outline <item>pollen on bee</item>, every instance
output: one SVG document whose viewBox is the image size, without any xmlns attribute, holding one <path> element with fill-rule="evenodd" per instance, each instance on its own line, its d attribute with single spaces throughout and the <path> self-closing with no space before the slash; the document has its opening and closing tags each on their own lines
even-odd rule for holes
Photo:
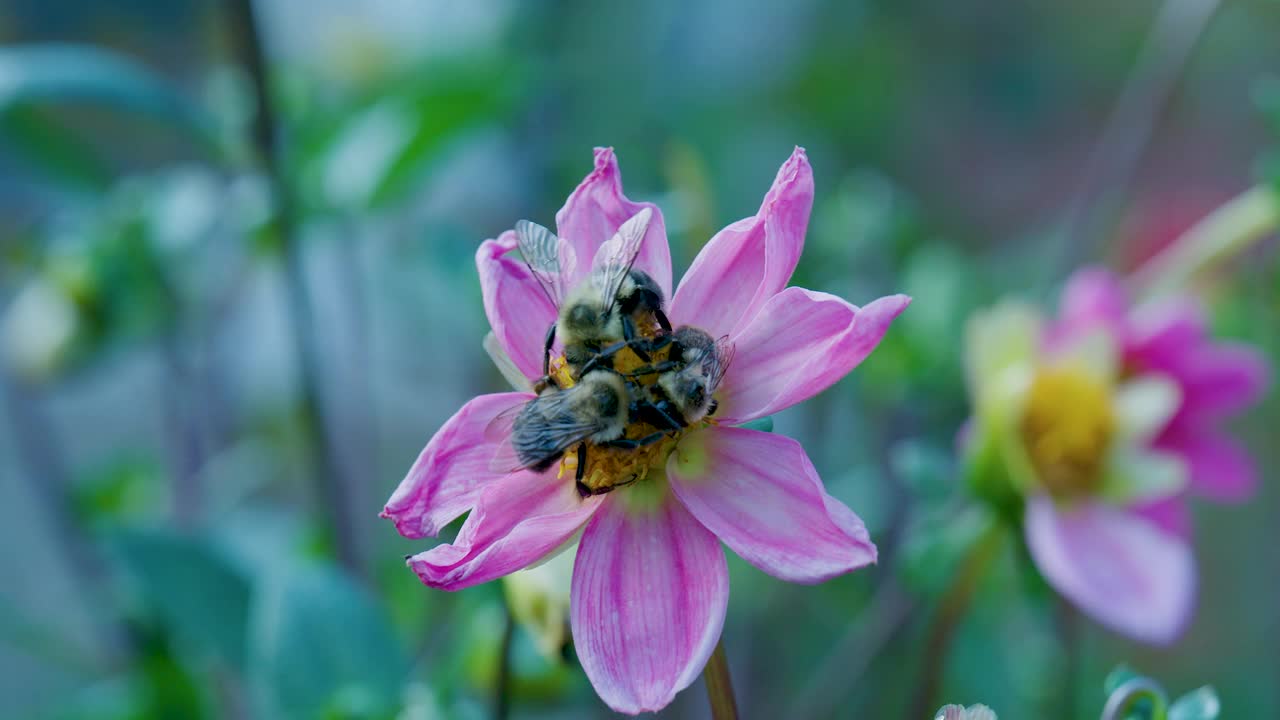
<svg viewBox="0 0 1280 720">
<path fill-rule="evenodd" d="M 667 460 L 682 433 L 670 433 L 659 441 L 633 449 L 598 446 L 588 443 L 586 455 L 587 467 L 583 470 L 582 484 L 592 492 L 601 493 L 646 479 L 652 470 L 664 468 Z M 622 348 L 612 358 L 612 369 L 629 378 L 632 387 L 644 392 L 657 381 L 658 375 L 654 373 L 635 375 L 636 371 L 667 360 L 671 352 L 668 347 L 648 353 L 648 360 L 643 359 L 630 348 Z M 549 375 L 563 388 L 570 387 L 577 382 L 563 356 L 552 357 L 549 367 Z M 562 455 L 557 472 L 557 479 L 573 479 L 577 477 L 579 459 L 575 448 Z M 627 425 L 623 437 L 638 440 L 659 432 L 660 428 L 638 420 Z M 700 424 L 710 423 L 709 419 Z"/>
</svg>

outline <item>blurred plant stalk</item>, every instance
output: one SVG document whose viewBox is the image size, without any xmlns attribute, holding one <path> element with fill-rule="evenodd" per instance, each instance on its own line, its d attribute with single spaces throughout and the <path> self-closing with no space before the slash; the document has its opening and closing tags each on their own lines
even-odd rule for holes
<svg viewBox="0 0 1280 720">
<path fill-rule="evenodd" d="M 1184 233 L 1173 243 L 1141 266 L 1131 277 L 1131 285 L 1138 297 L 1149 299 L 1169 294 L 1183 288 L 1204 272 L 1246 251 L 1259 241 L 1273 234 L 1280 226 L 1280 189 L 1270 184 L 1261 184 L 1246 191 L 1220 207 Z"/>
<path fill-rule="evenodd" d="M 738 712 L 734 696 L 730 671 L 723 645 L 723 638 L 721 638 L 703 671 L 703 675 L 713 720 L 738 720 Z"/>
<path fill-rule="evenodd" d="M 329 517 L 338 559 L 346 569 L 360 577 L 364 575 L 349 489 L 342 475 L 336 446 L 326 423 L 311 297 L 306 283 L 303 253 L 299 241 L 296 202 L 287 178 L 280 130 L 271 94 L 266 57 L 261 34 L 250 0 L 234 0 L 227 5 L 230 32 L 240 61 L 248 71 L 253 84 L 257 109 L 252 126 L 253 145 L 266 172 L 276 210 L 275 219 L 283 262 L 288 308 L 301 384 L 303 424 L 311 448 L 320 501 Z"/>
</svg>

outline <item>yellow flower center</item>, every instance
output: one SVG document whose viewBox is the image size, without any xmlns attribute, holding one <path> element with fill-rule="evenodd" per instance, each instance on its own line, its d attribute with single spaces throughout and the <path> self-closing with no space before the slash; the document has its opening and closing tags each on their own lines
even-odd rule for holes
<svg viewBox="0 0 1280 720">
<path fill-rule="evenodd" d="M 1107 387 L 1081 369 L 1072 367 L 1041 368 L 1033 381 L 1020 429 L 1022 438 L 1039 482 L 1054 497 L 1064 499 L 1092 494 L 1101 487 L 1104 461 L 1115 429 L 1115 420 Z"/>
<path fill-rule="evenodd" d="M 691 429 L 713 423 L 709 418 L 679 432 L 670 432 L 660 440 L 634 449 L 602 447 L 587 442 L 586 457 L 587 466 L 581 482 L 594 493 L 605 492 L 646 479 L 652 470 L 665 468 L 667 458 L 675 448 L 679 438 Z M 613 358 L 613 370 L 625 375 L 643 367 L 665 361 L 670 353 L 669 347 L 649 354 L 650 360 L 645 362 L 629 348 L 621 349 Z M 571 387 L 576 381 L 562 356 L 552 357 L 549 374 L 561 388 Z M 623 437 L 635 440 L 643 439 L 665 430 L 645 422 L 636 421 L 627 425 Z M 571 479 L 577 478 L 578 455 L 576 446 L 563 455 L 557 477 Z M 628 378 L 643 390 L 653 385 L 658 379 L 658 374 L 646 374 Z"/>
</svg>

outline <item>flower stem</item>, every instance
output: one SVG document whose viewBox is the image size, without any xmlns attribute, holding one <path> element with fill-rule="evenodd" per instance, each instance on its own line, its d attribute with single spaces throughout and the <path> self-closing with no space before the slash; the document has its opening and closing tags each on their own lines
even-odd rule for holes
<svg viewBox="0 0 1280 720">
<path fill-rule="evenodd" d="M 1251 188 L 1220 207 L 1184 233 L 1173 243 L 1148 261 L 1133 274 L 1131 283 L 1136 295 L 1147 298 L 1155 297 L 1177 290 L 1206 268 L 1242 252 L 1280 227 L 1280 192 L 1273 185 L 1263 184 Z"/>
<path fill-rule="evenodd" d="M 928 630 L 922 668 L 916 688 L 916 703 L 910 717 L 931 717 L 930 713 L 938 706 L 938 696 L 944 667 L 955 632 L 968 609 L 980 582 L 1001 548 L 1004 528 L 999 521 L 993 519 L 986 531 L 975 541 L 944 595 Z"/>
<path fill-rule="evenodd" d="M 299 240 L 299 220 L 296 202 L 288 180 L 278 118 L 269 83 L 267 61 L 261 33 L 251 0 L 236 0 L 227 5 L 229 23 L 240 61 L 246 66 L 253 85 L 257 110 L 251 130 L 253 145 L 267 177 L 276 209 L 275 219 L 280 242 L 294 354 L 298 363 L 301 389 L 302 423 L 314 457 L 316 483 L 321 502 L 328 514 L 339 560 L 347 570 L 358 576 L 364 575 L 349 489 L 342 475 L 336 444 L 327 426 L 319 363 L 319 352 L 310 293 L 306 282 L 303 253 Z"/>
<path fill-rule="evenodd" d="M 713 720 L 737 720 L 738 714 L 733 692 L 731 676 L 724 650 L 722 637 L 707 664 L 703 673 Z"/>
<path fill-rule="evenodd" d="M 504 601 L 504 627 L 499 652 L 499 662 L 498 671 L 494 687 L 494 697 L 492 715 L 493 720 L 506 720 L 510 713 L 510 696 L 512 653 L 515 626 L 515 622 L 508 605 Z"/>
</svg>

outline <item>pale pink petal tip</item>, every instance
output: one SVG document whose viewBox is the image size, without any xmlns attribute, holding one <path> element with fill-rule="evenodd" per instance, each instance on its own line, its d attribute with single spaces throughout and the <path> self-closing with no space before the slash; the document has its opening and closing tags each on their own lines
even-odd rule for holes
<svg viewBox="0 0 1280 720">
<path fill-rule="evenodd" d="M 753 319 L 768 300 L 787 286 L 802 251 L 813 201 L 814 185 L 812 171 L 802 149 L 797 148 L 779 170 L 756 215 L 733 223 L 719 232 L 703 247 L 683 278 L 671 303 L 671 315 L 681 322 L 703 328 L 715 336 L 730 334 Z"/>
<path fill-rule="evenodd" d="M 556 319 L 556 309 L 522 260 L 511 253 L 517 245 L 515 231 L 508 231 L 497 239 L 484 242 L 477 251 L 476 260 L 485 311 L 496 340 L 518 370 L 530 379 L 541 376 L 542 354 L 547 330 Z"/>
<path fill-rule="evenodd" d="M 556 216 L 557 232 L 573 249 L 579 261 L 573 277 L 568 278 L 571 287 L 590 272 L 590 259 L 595 257 L 597 250 L 613 236 L 622 224 L 645 208 L 653 213 L 634 264 L 635 268 L 646 272 L 658 283 L 667 298 L 671 297 L 672 282 L 670 253 L 664 220 L 660 209 L 653 203 L 631 201 L 624 195 L 620 170 L 612 148 L 599 146 L 594 152 L 594 167 L 572 193 Z"/>
<path fill-rule="evenodd" d="M 1050 585 L 1094 619 L 1117 632 L 1146 643 L 1168 645 L 1177 639 L 1190 619 L 1195 602 L 1196 576 L 1194 557 L 1186 539 L 1163 530 L 1147 518 L 1119 509 L 1097 504 L 1083 504 L 1070 508 L 1058 508 L 1051 499 L 1040 497 L 1028 501 L 1025 518 L 1026 539 L 1033 559 Z"/>
<path fill-rule="evenodd" d="M 691 438 L 668 459 L 667 470 L 674 493 L 700 523 L 716 535 L 744 559 L 761 570 L 788 582 L 817 583 L 876 562 L 877 552 L 863 523 L 846 505 L 827 494 L 817 473 L 800 444 L 784 436 L 745 429 L 717 427 Z"/>
<path fill-rule="evenodd" d="M 485 486 L 497 481 L 503 474 L 490 469 L 490 460 L 498 446 L 486 437 L 486 428 L 502 412 L 530 399 L 532 395 L 524 393 L 502 393 L 478 396 L 467 403 L 436 432 L 387 503 L 380 516 L 392 520 L 401 535 L 412 539 L 434 536 L 445 526 L 473 506 Z"/>
<path fill-rule="evenodd" d="M 769 415 L 816 395 L 848 374 L 878 346 L 892 322 L 912 301 L 907 295 L 897 295 L 881 298 L 860 309 L 833 295 L 793 287 L 776 294 L 749 325 L 733 339 L 736 352 L 725 377 L 722 401 L 726 423 L 738 423 Z"/>
<path fill-rule="evenodd" d="M 457 590 L 493 580 L 524 568 L 563 547 L 596 510 L 600 503 L 600 497 L 580 498 L 570 483 L 557 482 L 552 475 L 521 471 L 506 476 L 485 488 L 454 542 L 438 546 L 408 558 L 408 564 L 428 586 L 446 590 Z"/>
<path fill-rule="evenodd" d="M 624 493 L 613 493 L 582 534 L 573 574 L 570 610 L 572 633 L 582 666 L 600 697 L 615 711 L 630 714 L 658 711 L 698 677 L 715 647 L 722 629 L 728 598 L 728 573 L 724 554 L 716 538 L 671 497 L 631 508 Z"/>
</svg>

